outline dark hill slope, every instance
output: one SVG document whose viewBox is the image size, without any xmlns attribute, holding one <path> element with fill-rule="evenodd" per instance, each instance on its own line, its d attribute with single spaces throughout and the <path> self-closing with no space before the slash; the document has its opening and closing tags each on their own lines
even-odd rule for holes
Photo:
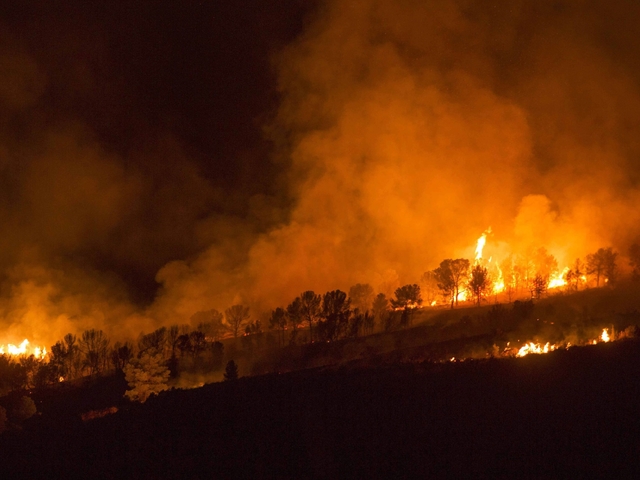
<svg viewBox="0 0 640 480">
<path fill-rule="evenodd" d="M 262 376 L 185 391 L 170 391 L 141 405 L 132 405 L 112 415 L 85 423 L 75 422 L 52 428 L 55 423 L 36 418 L 20 432 L 6 432 L 0 439 L 5 478 L 445 478 L 531 478 L 632 477 L 640 462 L 640 342 L 628 340 L 519 359 L 471 361 L 455 364 L 400 365 L 365 369 L 337 369 Z"/>
</svg>

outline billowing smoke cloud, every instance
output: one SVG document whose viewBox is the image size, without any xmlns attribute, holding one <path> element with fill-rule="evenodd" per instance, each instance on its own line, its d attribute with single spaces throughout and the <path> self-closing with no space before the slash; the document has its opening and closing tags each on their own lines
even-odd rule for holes
<svg viewBox="0 0 640 480">
<path fill-rule="evenodd" d="M 80 126 L 48 128 L 33 146 L 7 139 L 0 151 L 1 165 L 15 182 L 4 193 L 1 215 L 7 234 L 0 240 L 5 273 L 5 317 L 14 325 L 30 325 L 29 301 L 59 323 L 54 333 L 98 321 L 103 325 L 129 325 L 133 331 L 165 323 L 182 323 L 199 310 L 249 303 L 254 314 L 287 303 L 303 290 L 325 291 L 364 282 L 388 294 L 402 283 L 415 282 L 446 257 L 472 257 L 477 237 L 491 225 L 488 248 L 502 254 L 545 245 L 563 265 L 604 245 L 624 251 L 639 233 L 639 202 L 640 42 L 634 33 L 640 6 L 628 0 L 609 5 L 590 0 L 521 2 L 327 0 L 313 13 L 300 37 L 273 56 L 281 99 L 275 116 L 264 128 L 277 149 L 273 154 L 290 207 L 268 192 L 250 197 L 215 189 L 173 139 L 125 154 L 106 151 Z M 31 58 L 13 53 L 0 62 L 25 80 L 0 85 L 5 110 L 26 112 L 46 90 L 46 75 Z M 122 271 L 156 270 L 160 289 L 153 304 L 142 309 L 127 297 Z M 80 268 L 82 255 L 90 256 L 95 270 Z M 238 203 L 248 205 L 240 214 L 228 206 Z M 117 265 L 117 274 L 109 275 L 109 261 Z"/>
<path fill-rule="evenodd" d="M 627 1 L 606 12 L 598 2 L 446 2 L 360 0 L 353 2 L 326 1 L 302 36 L 276 57 L 282 102 L 271 131 L 291 161 L 288 178 L 295 204 L 287 221 L 258 238 L 252 246 L 234 295 L 267 307 L 285 303 L 302 290 L 346 289 L 355 282 L 367 282 L 387 293 L 403 282 L 413 282 L 445 257 L 472 256 L 475 239 L 489 226 L 493 226 L 492 242 L 515 250 L 544 245 L 564 264 L 599 247 L 613 245 L 623 250 L 638 232 L 632 228 L 639 220 L 636 160 L 638 156 L 637 126 L 640 122 L 639 74 L 631 53 L 639 50 L 629 18 L 638 18 L 638 6 Z M 192 263 L 166 267 L 159 277 L 170 291 L 181 292 L 175 303 L 186 310 L 212 296 L 196 286 L 219 284 L 218 275 L 229 281 L 235 273 L 225 268 L 215 247 Z"/>
</svg>

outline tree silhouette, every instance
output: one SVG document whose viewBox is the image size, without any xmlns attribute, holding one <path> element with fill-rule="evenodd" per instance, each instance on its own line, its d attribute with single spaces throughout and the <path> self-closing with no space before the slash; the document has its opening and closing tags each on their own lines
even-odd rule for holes
<svg viewBox="0 0 640 480">
<path fill-rule="evenodd" d="M 19 363 L 15 361 L 13 357 L 9 355 L 0 355 L 0 397 L 10 391 L 22 387 L 26 382 L 26 373 Z"/>
<path fill-rule="evenodd" d="M 246 320 L 248 320 L 250 316 L 249 311 L 249 307 L 237 304 L 232 306 L 225 310 L 225 317 L 228 325 L 233 334 L 234 338 L 237 338 L 239 333 L 242 331 L 242 327 Z"/>
<path fill-rule="evenodd" d="M 439 267 L 433 271 L 437 280 L 438 288 L 442 291 L 444 298 L 451 298 L 451 308 L 454 308 L 454 303 L 457 307 L 460 290 L 468 276 L 470 262 L 466 259 L 461 258 L 457 259 L 446 259 L 441 262 Z"/>
<path fill-rule="evenodd" d="M 365 312 L 364 315 L 362 328 L 365 333 L 369 334 L 373 333 L 375 326 L 375 318 L 376 318 L 372 312 Z"/>
<path fill-rule="evenodd" d="M 166 327 L 161 327 L 148 334 L 141 334 L 138 339 L 138 357 L 145 353 L 156 354 L 160 354 L 164 355 L 165 348 L 167 343 L 167 331 Z"/>
<path fill-rule="evenodd" d="M 295 344 L 297 337 L 299 324 L 302 322 L 301 305 L 301 301 L 300 297 L 296 297 L 292 302 L 292 303 L 288 305 L 286 310 L 289 321 L 292 328 L 291 336 L 290 340 L 291 344 Z"/>
<path fill-rule="evenodd" d="M 530 284 L 531 297 L 538 299 L 542 297 L 546 293 L 548 285 L 549 278 L 540 274 L 536 274 Z"/>
<path fill-rule="evenodd" d="M 468 286 L 477 304 L 480 305 L 483 298 L 491 289 L 491 283 L 487 268 L 477 263 L 471 270 L 471 275 Z"/>
<path fill-rule="evenodd" d="M 178 339 L 181 333 L 179 325 L 171 325 L 167 332 L 167 340 L 169 348 L 171 352 L 171 359 L 176 359 L 176 350 L 178 346 Z"/>
<path fill-rule="evenodd" d="M 199 311 L 191 316 L 192 325 L 194 324 L 198 326 L 198 330 L 203 332 L 208 341 L 218 341 L 224 330 L 223 318 L 223 314 L 214 309 L 204 311 Z"/>
<path fill-rule="evenodd" d="M 197 360 L 206 347 L 206 339 L 204 333 L 198 330 L 194 330 L 189 334 L 189 338 L 190 350 L 194 360 Z"/>
<path fill-rule="evenodd" d="M 100 373 L 106 366 L 108 358 L 108 349 L 109 341 L 102 330 L 91 329 L 83 332 L 79 344 L 79 350 L 84 354 L 84 366 L 88 368 L 91 375 Z"/>
<path fill-rule="evenodd" d="M 322 299 L 322 315 L 325 319 L 322 323 L 322 337 L 328 341 L 332 341 L 340 337 L 346 330 L 348 326 L 351 312 L 349 308 L 351 304 L 345 292 L 339 290 L 336 290 L 325 293 Z"/>
<path fill-rule="evenodd" d="M 61 340 L 51 347 L 50 352 L 50 361 L 56 368 L 58 377 L 62 377 L 67 380 L 77 377 L 82 367 L 82 362 L 81 353 L 76 343 L 76 336 L 69 333 Z"/>
<path fill-rule="evenodd" d="M 375 324 L 376 322 L 381 325 L 384 325 L 389 314 L 388 310 L 389 308 L 389 302 L 384 293 L 379 293 L 375 298 L 372 305 L 372 323 Z"/>
<path fill-rule="evenodd" d="M 394 294 L 396 298 L 391 300 L 391 305 L 395 308 L 414 308 L 419 306 L 422 304 L 422 300 L 420 286 L 416 284 L 407 284 L 395 290 Z"/>
<path fill-rule="evenodd" d="M 365 321 L 365 317 L 370 315 L 368 312 L 362 313 L 356 310 L 357 313 L 352 316 L 349 323 L 348 328 L 348 336 L 352 338 L 357 338 L 360 332 L 364 329 Z"/>
<path fill-rule="evenodd" d="M 595 276 L 596 280 L 596 285 L 598 288 L 602 276 L 608 284 L 613 284 L 615 280 L 617 266 L 616 263 L 617 254 L 610 248 L 600 248 L 595 253 L 587 255 L 586 262 L 586 266 L 587 274 Z"/>
<path fill-rule="evenodd" d="M 229 360 L 226 366 L 224 376 L 224 380 L 227 381 L 234 381 L 238 379 L 238 368 L 234 360 Z"/>
<path fill-rule="evenodd" d="M 408 284 L 397 289 L 394 293 L 396 298 L 391 300 L 391 305 L 396 309 L 403 309 L 400 324 L 402 327 L 406 327 L 412 323 L 413 311 L 417 307 L 421 306 L 422 302 L 420 286 L 416 284 Z"/>
<path fill-rule="evenodd" d="M 110 358 L 115 370 L 118 371 L 123 371 L 126 364 L 130 361 L 133 356 L 133 349 L 131 344 L 127 342 L 123 344 L 117 341 L 111 351 Z"/>
<path fill-rule="evenodd" d="M 288 318 L 287 311 L 280 307 L 279 307 L 272 311 L 270 319 L 270 327 L 273 329 L 279 329 L 281 333 L 281 345 L 284 345 L 285 337 L 285 330 L 288 322 Z"/>
<path fill-rule="evenodd" d="M 586 268 L 583 262 L 578 258 L 577 258 L 574 264 L 565 274 L 564 278 L 567 283 L 568 290 L 578 291 L 580 287 L 584 282 L 584 276 L 586 273 Z"/>
<path fill-rule="evenodd" d="M 313 342 L 313 324 L 321 317 L 321 304 L 322 298 L 320 294 L 316 294 L 312 291 L 305 291 L 300 296 L 300 314 L 301 318 L 307 321 L 310 329 L 310 342 Z"/>
</svg>

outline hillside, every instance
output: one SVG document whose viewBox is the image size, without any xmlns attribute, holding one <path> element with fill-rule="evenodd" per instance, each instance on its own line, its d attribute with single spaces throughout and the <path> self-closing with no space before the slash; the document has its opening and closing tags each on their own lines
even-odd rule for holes
<svg viewBox="0 0 640 480">
<path fill-rule="evenodd" d="M 112 415 L 86 422 L 50 423 L 42 416 L 27 423 L 21 432 L 8 432 L 0 438 L 4 460 L 3 470 L 12 478 L 60 478 L 74 476 L 86 478 L 307 478 L 514 477 L 617 477 L 631 475 L 639 465 L 640 433 L 640 343 L 632 339 L 572 349 L 517 359 L 470 361 L 460 363 L 399 365 L 374 368 L 343 368 L 247 378 L 185 391 L 168 391 L 142 405 L 131 404 Z"/>
<path fill-rule="evenodd" d="M 510 342 L 539 341 L 585 343 L 605 326 L 617 332 L 638 326 L 638 298 L 635 285 L 613 290 L 592 290 L 570 295 L 557 295 L 538 302 L 453 310 L 424 310 L 414 317 L 414 327 L 352 339 L 252 352 L 254 357 L 240 355 L 241 363 L 255 374 L 232 382 L 216 383 L 189 390 L 170 390 L 139 405 L 122 398 L 126 385 L 121 375 L 61 384 L 55 388 L 31 392 L 40 413 L 0 436 L 4 470 L 13 478 L 212 478 L 308 478 L 579 477 L 631 476 L 639 466 L 640 436 L 640 340 L 635 338 L 559 350 L 545 355 L 498 358 Z"/>
</svg>

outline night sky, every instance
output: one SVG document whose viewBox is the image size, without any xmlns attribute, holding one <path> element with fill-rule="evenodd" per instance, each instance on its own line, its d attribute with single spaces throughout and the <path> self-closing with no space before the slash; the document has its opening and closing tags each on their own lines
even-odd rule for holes
<svg viewBox="0 0 640 480">
<path fill-rule="evenodd" d="M 305 1 L 255 0 L 183 2 L 4 2 L 0 10 L 0 226 L 0 310 L 10 339 L 32 335 L 50 343 L 66 332 L 94 326 L 131 335 L 161 324 L 186 322 L 195 311 L 246 303 L 256 317 L 309 288 L 320 292 L 366 282 L 387 294 L 402 283 L 413 283 L 445 257 L 471 256 L 476 238 L 491 225 L 488 248 L 496 258 L 542 244 L 564 265 L 604 245 L 623 252 L 640 234 L 640 38 L 637 34 L 640 6 L 636 1 L 447 1 Z"/>
</svg>

